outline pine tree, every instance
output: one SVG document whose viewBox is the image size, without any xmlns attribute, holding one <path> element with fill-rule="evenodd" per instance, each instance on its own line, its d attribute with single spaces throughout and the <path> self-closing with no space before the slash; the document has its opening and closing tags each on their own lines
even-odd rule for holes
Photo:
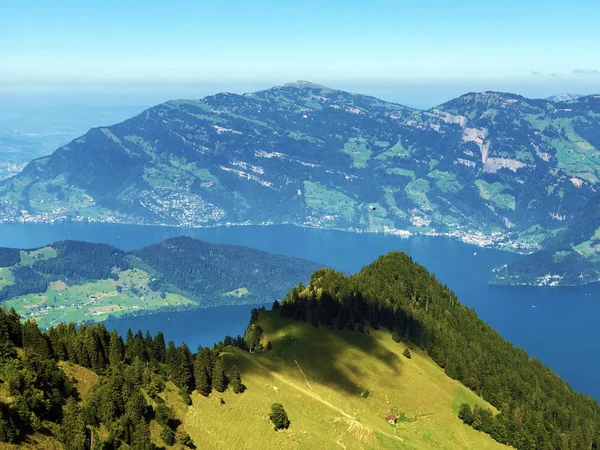
<svg viewBox="0 0 600 450">
<path fill-rule="evenodd" d="M 212 386 L 216 391 L 220 392 L 224 392 L 227 388 L 227 380 L 225 372 L 225 363 L 223 357 L 220 356 L 216 358 L 211 378 Z"/>
<path fill-rule="evenodd" d="M 147 362 L 147 355 L 146 355 L 144 338 L 142 333 L 139 329 L 133 339 L 132 345 L 127 348 L 127 356 L 129 361 L 133 361 L 137 358 L 142 361 Z"/>
<path fill-rule="evenodd" d="M 16 415 L 14 411 L 10 411 L 9 406 L 0 401 L 0 442 L 9 443 L 15 443 L 19 435 L 19 431 L 14 422 L 12 418 Z"/>
<path fill-rule="evenodd" d="M 169 362 L 168 360 L 169 368 L 169 374 L 171 379 L 179 388 L 188 387 L 188 388 L 192 386 L 193 376 L 191 361 L 191 355 L 188 348 L 183 344 L 174 350 L 170 348 L 171 343 L 169 343 Z"/>
<path fill-rule="evenodd" d="M 172 429 L 168 426 L 164 426 L 161 432 L 160 436 L 164 443 L 169 446 L 175 444 L 175 435 Z"/>
<path fill-rule="evenodd" d="M 179 375 L 180 382 L 179 386 L 183 388 L 187 388 L 189 392 L 189 390 L 193 385 L 193 358 L 191 352 L 184 342 L 178 349 L 180 356 L 179 355 L 180 363 L 180 377 Z"/>
<path fill-rule="evenodd" d="M 234 392 L 236 394 L 244 392 L 244 386 L 242 383 L 240 373 L 238 368 L 235 365 L 230 369 L 228 378 L 229 384 Z"/>
<path fill-rule="evenodd" d="M 165 362 L 166 348 L 165 341 L 163 333 L 159 331 L 156 335 L 154 339 L 153 345 L 154 357 L 157 361 L 163 363 Z"/>
<path fill-rule="evenodd" d="M 290 422 L 286 412 L 284 409 L 283 405 L 278 403 L 271 404 L 271 412 L 269 417 L 273 424 L 276 431 L 280 429 L 286 429 L 290 426 Z"/>
<path fill-rule="evenodd" d="M 458 416 L 464 423 L 468 425 L 472 425 L 474 420 L 474 415 L 472 410 L 469 404 L 465 403 L 464 403 L 462 404 L 461 404 Z"/>
<path fill-rule="evenodd" d="M 182 445 L 190 448 L 194 448 L 193 446 L 193 442 L 191 438 L 187 432 L 183 431 L 180 431 L 176 433 L 176 439 L 178 443 Z"/>
<path fill-rule="evenodd" d="M 105 351 L 102 340 L 101 328 L 99 326 L 87 327 L 84 337 L 83 337 L 84 345 L 90 360 L 90 365 L 93 371 L 97 373 L 102 373 L 107 364 L 106 363 Z"/>
<path fill-rule="evenodd" d="M 113 330 L 110 335 L 109 352 L 109 360 L 111 365 L 113 366 L 123 362 L 124 358 L 124 345 L 122 339 L 118 334 L 116 330 Z"/>
<path fill-rule="evenodd" d="M 200 351 L 194 362 L 194 370 L 195 388 L 201 395 L 205 396 L 209 395 L 211 391 L 211 387 L 209 373 L 205 361 L 203 361 Z"/>
<path fill-rule="evenodd" d="M 82 410 L 74 398 L 69 398 L 63 409 L 63 419 L 57 430 L 57 438 L 63 445 L 66 450 L 85 450 L 87 447 L 87 429 L 84 422 Z"/>
<path fill-rule="evenodd" d="M 160 425 L 167 426 L 174 420 L 174 414 L 171 408 L 170 408 L 164 403 L 159 403 L 154 410 L 154 418 Z"/>
<path fill-rule="evenodd" d="M 144 345 L 146 357 L 146 361 L 150 361 L 154 359 L 154 348 L 153 350 L 154 343 L 151 335 L 148 329 L 146 332 L 144 339 Z"/>
<path fill-rule="evenodd" d="M 51 347 L 52 352 L 58 360 L 67 360 L 68 356 L 67 349 L 57 329 L 53 327 L 51 327 L 47 330 L 46 334 Z"/>
<path fill-rule="evenodd" d="M 151 440 L 149 424 L 144 420 L 139 420 L 134 422 L 133 423 L 133 430 L 131 434 L 130 442 L 132 449 L 152 449 L 153 445 Z"/>
<path fill-rule="evenodd" d="M 22 330 L 22 336 L 23 348 L 27 351 L 34 353 L 43 359 L 52 359 L 52 354 L 51 349 L 49 344 L 45 337 L 40 330 L 36 322 L 28 319 L 23 325 Z"/>
<path fill-rule="evenodd" d="M 14 343 L 10 340 L 9 334 L 8 327 L 0 327 L 0 366 L 13 360 L 17 357 L 16 349 Z"/>
<path fill-rule="evenodd" d="M 176 356 L 176 349 L 175 345 L 173 341 L 169 341 L 165 354 L 165 362 L 167 366 L 167 373 L 170 375 L 173 370 L 175 370 L 176 360 L 175 362 Z"/>
<path fill-rule="evenodd" d="M 14 307 L 7 311 L 5 305 L 0 309 L 0 328 L 6 331 L 8 335 L 8 339 L 17 347 L 22 347 L 22 326 L 20 317 L 18 313 L 16 313 Z"/>
<path fill-rule="evenodd" d="M 133 344 L 134 336 L 132 330 L 130 329 L 132 328 L 128 329 L 126 336 L 125 345 L 129 348 Z"/>
<path fill-rule="evenodd" d="M 124 384 L 123 375 L 123 369 L 122 365 L 111 367 L 111 370 L 107 376 L 105 382 L 100 392 L 100 417 L 102 422 L 110 423 L 123 414 L 124 410 L 123 385 Z"/>
</svg>

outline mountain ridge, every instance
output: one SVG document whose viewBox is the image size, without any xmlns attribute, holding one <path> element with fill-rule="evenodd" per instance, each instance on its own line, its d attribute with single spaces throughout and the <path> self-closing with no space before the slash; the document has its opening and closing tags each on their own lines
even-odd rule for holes
<svg viewBox="0 0 600 450">
<path fill-rule="evenodd" d="M 172 238 L 127 253 L 109 245 L 79 241 L 59 241 L 36 249 L 22 250 L 0 247 L 0 300 L 7 308 L 15 308 L 22 317 L 36 320 L 44 328 L 60 321 L 84 322 L 105 320 L 111 317 L 161 312 L 177 309 L 189 309 L 231 305 L 259 304 L 269 302 L 282 295 L 300 279 L 306 280 L 319 265 L 310 261 L 262 251 L 242 246 L 206 242 L 182 236 Z"/>
<path fill-rule="evenodd" d="M 596 95 L 559 103 L 491 91 L 465 94 L 428 110 L 419 110 L 368 96 L 328 88 L 309 82 L 300 81 L 246 94 L 221 93 L 195 100 L 172 100 L 149 109 L 131 119 L 109 127 L 95 128 L 48 157 L 35 160 L 19 175 L 0 183 L 0 221 L 37 221 L 78 220 L 202 227 L 231 224 L 266 224 L 281 223 L 356 231 L 371 231 L 404 234 L 442 234 L 480 245 L 527 253 L 537 250 L 591 201 L 600 182 L 600 100 Z M 595 267 L 586 279 L 598 278 Z"/>
</svg>

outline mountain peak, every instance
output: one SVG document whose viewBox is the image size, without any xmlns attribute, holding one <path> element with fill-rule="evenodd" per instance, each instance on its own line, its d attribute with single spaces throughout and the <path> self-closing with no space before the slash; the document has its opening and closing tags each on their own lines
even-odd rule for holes
<svg viewBox="0 0 600 450">
<path fill-rule="evenodd" d="M 530 102 L 532 101 L 520 95 L 510 93 L 495 91 L 484 91 L 480 92 L 471 92 L 460 96 L 438 106 L 437 109 L 450 112 L 463 113 L 484 104 L 486 108 L 505 108 L 510 105 L 519 104 L 523 104 L 523 102 Z"/>
<path fill-rule="evenodd" d="M 575 94 L 563 93 L 561 94 L 557 94 L 546 98 L 546 100 L 553 102 L 564 102 L 573 100 L 577 100 L 579 98 L 583 96 L 579 94 Z"/>
<path fill-rule="evenodd" d="M 294 82 L 285 84 L 284 87 L 292 87 L 302 89 L 313 89 L 330 90 L 334 90 L 330 88 L 319 84 L 304 80 L 299 80 Z"/>
</svg>

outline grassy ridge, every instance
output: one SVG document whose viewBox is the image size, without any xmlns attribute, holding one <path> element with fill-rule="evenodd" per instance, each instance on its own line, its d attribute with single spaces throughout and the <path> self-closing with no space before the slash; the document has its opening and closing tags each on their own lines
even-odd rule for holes
<svg viewBox="0 0 600 450">
<path fill-rule="evenodd" d="M 369 335 L 345 332 L 335 332 L 325 327 L 315 328 L 304 322 L 289 322 L 270 312 L 261 312 L 259 322 L 274 348 L 265 354 L 252 354 L 233 348 L 226 356 L 228 365 L 235 364 L 239 367 L 247 390 L 240 396 L 228 391 L 222 394 L 214 393 L 207 398 L 193 392 L 193 406 L 187 408 L 178 396 L 166 394 L 198 448 L 228 449 L 328 448 L 360 449 L 364 448 L 449 449 L 483 449 L 506 448 L 485 435 L 465 425 L 457 418 L 455 405 L 460 403 L 485 404 L 483 400 L 444 373 L 433 361 L 416 348 L 412 348 L 412 359 L 407 359 L 401 354 L 407 346 L 393 342 L 388 331 L 369 330 Z M 270 406 L 275 401 L 283 404 L 291 420 L 290 430 L 276 433 L 267 417 Z M 385 419 L 390 412 L 405 418 L 395 426 L 389 425 Z M 224 398 L 225 404 L 221 405 L 218 398 Z"/>
</svg>

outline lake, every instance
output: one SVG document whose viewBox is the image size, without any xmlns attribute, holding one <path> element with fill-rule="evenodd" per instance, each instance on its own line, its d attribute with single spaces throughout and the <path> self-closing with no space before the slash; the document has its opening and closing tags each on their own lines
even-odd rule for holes
<svg viewBox="0 0 600 450">
<path fill-rule="evenodd" d="M 515 259 L 516 255 L 489 249 L 483 249 L 445 238 L 419 236 L 406 239 L 389 235 L 365 233 L 360 234 L 286 226 L 257 227 L 225 227 L 205 229 L 183 229 L 164 227 L 108 224 L 63 223 L 59 224 L 0 224 L 0 246 L 27 248 L 39 247 L 57 240 L 72 239 L 102 242 L 127 250 L 151 244 L 178 235 L 186 235 L 208 241 L 244 245 L 272 252 L 309 259 L 344 272 L 354 272 L 383 254 L 392 250 L 404 251 L 435 274 L 438 279 L 452 288 L 463 303 L 471 307 L 506 339 L 523 348 L 549 366 L 576 389 L 600 399 L 600 386 L 597 381 L 600 370 L 600 351 L 594 335 L 600 313 L 600 284 L 569 288 L 530 287 L 495 287 L 487 285 L 491 269 Z M 178 342 L 184 341 L 193 349 L 199 345 L 210 345 L 226 335 L 242 334 L 248 322 L 251 305 L 159 314 L 111 321 L 106 324 L 123 332 L 130 328 L 164 332 L 166 339 Z"/>
</svg>

